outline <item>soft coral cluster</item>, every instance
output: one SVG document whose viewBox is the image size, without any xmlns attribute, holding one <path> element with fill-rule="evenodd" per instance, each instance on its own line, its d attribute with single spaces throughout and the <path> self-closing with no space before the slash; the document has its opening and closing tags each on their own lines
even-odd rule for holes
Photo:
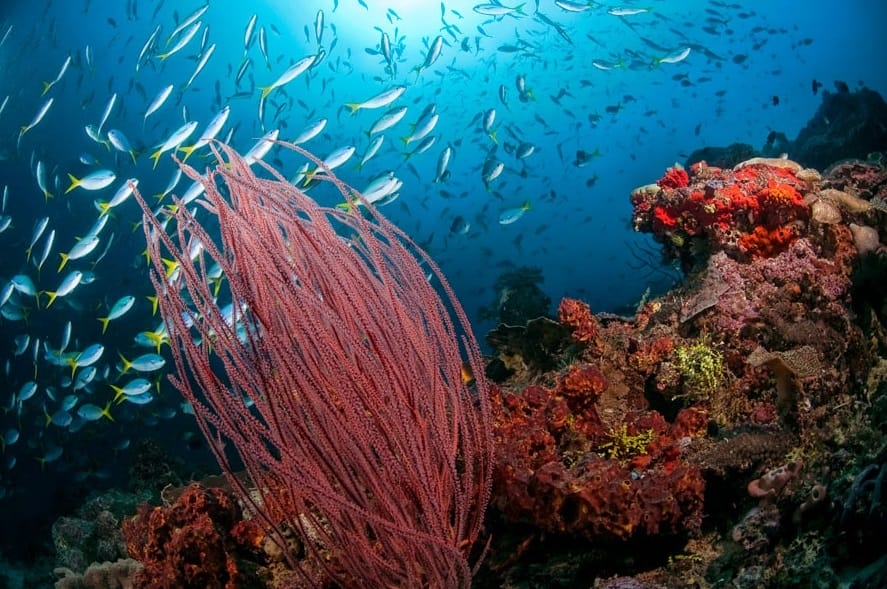
<svg viewBox="0 0 887 589">
<path fill-rule="evenodd" d="M 704 238 L 714 250 L 723 250 L 736 257 L 768 257 L 783 251 L 800 235 L 800 225 L 809 217 L 809 207 L 803 202 L 807 184 L 796 177 L 797 168 L 764 161 L 743 166 L 733 170 L 710 167 L 703 162 L 692 165 L 689 174 L 681 168 L 670 168 L 657 184 L 638 189 L 632 194 L 633 220 L 636 230 L 650 232 L 668 246 L 670 252 L 680 259 L 686 259 L 691 247 L 690 238 Z"/>
<path fill-rule="evenodd" d="M 702 415 L 692 410 L 683 412 L 670 425 L 656 411 L 632 411 L 617 426 L 607 426 L 598 411 L 597 399 L 608 388 L 607 380 L 596 366 L 582 363 L 560 375 L 552 387 L 533 385 L 513 394 L 497 389 L 495 395 L 495 432 L 497 447 L 493 503 L 510 520 L 531 522 L 543 529 L 595 539 L 627 539 L 637 536 L 695 532 L 700 527 L 704 484 L 698 470 L 680 460 L 681 439 L 697 432 L 704 422 Z M 634 455 L 611 458 L 613 445 L 624 444 L 627 437 L 644 443 L 631 445 L 636 451 Z"/>
<path fill-rule="evenodd" d="M 163 587 L 232 589 L 249 585 L 253 575 L 245 575 L 244 567 L 256 568 L 255 561 L 251 566 L 246 563 L 260 558 L 264 535 L 259 526 L 250 520 L 243 520 L 239 505 L 231 494 L 217 488 L 205 489 L 198 485 L 190 485 L 170 507 L 151 507 L 146 504 L 140 507 L 138 515 L 124 522 L 123 530 L 129 555 L 145 565 L 135 576 L 134 587 Z"/>
</svg>

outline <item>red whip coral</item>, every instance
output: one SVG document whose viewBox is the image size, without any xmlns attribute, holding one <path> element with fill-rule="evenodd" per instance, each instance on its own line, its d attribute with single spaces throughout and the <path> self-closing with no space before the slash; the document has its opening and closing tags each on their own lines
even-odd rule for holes
<svg viewBox="0 0 887 589">
<path fill-rule="evenodd" d="M 282 527 L 299 535 L 304 548 L 339 585 L 465 587 L 471 582 L 470 549 L 479 536 L 490 489 L 492 449 L 488 389 L 481 355 L 463 310 L 436 265 L 409 238 L 362 201 L 361 211 L 324 208 L 266 165 L 273 179 L 258 178 L 244 159 L 225 144 L 217 144 L 213 153 L 220 163 L 204 175 L 182 164 L 184 173 L 205 187 L 204 210 L 218 218 L 221 238 L 216 240 L 180 201 L 174 216 L 177 234 L 169 236 L 136 191 L 143 210 L 154 285 L 169 334 L 177 372 L 174 383 L 193 406 L 197 421 L 233 488 L 274 539 L 283 538 Z M 225 442 L 237 451 L 261 500 L 257 501 L 233 473 L 224 449 Z M 217 296 L 207 270 L 215 261 L 221 268 L 227 284 Z M 305 584 L 318 583 L 295 555 L 281 545 L 289 564 L 302 573 Z M 320 175 L 352 203 L 356 193 L 329 174 Z M 161 261 L 172 255 L 181 271 L 177 278 L 167 278 Z M 465 356 L 475 378 L 471 386 L 461 378 Z M 225 301 L 231 302 L 232 314 L 220 310 Z M 426 266 L 437 277 L 433 282 L 426 279 Z M 195 243 L 202 245 L 202 253 L 194 260 Z M 306 151 L 291 147 L 320 166 Z"/>
<path fill-rule="evenodd" d="M 647 186 L 632 192 L 634 228 L 639 231 L 648 231 L 665 244 L 667 253 L 684 260 L 693 256 L 693 249 L 689 238 L 704 237 L 715 250 L 722 249 L 732 256 L 768 257 L 783 251 L 800 235 L 800 230 L 809 215 L 809 209 L 803 200 L 809 185 L 796 177 L 795 167 L 763 160 L 731 170 L 709 167 L 701 162 L 692 166 L 689 173 L 681 168 L 669 168 L 655 186 Z"/>
</svg>

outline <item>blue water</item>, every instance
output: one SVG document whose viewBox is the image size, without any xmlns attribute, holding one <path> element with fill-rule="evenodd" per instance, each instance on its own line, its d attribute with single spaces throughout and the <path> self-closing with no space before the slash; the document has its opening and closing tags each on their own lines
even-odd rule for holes
<svg viewBox="0 0 887 589">
<path fill-rule="evenodd" d="M 24 309 L 26 320 L 1 319 L 0 438 L 14 428 L 21 436 L 0 452 L 0 507 L 6 524 L 34 519 L 51 504 L 60 512 L 73 491 L 115 484 L 130 465 L 130 448 L 142 437 L 158 438 L 173 451 L 183 452 L 182 432 L 191 428 L 190 418 L 181 414 L 177 393 L 161 380 L 159 397 L 148 406 L 114 405 L 114 420 L 85 423 L 78 431 L 46 421 L 70 391 L 63 370 L 44 361 L 44 346 L 59 347 L 65 323 L 72 322 L 71 351 L 99 342 L 106 347 L 95 382 L 78 394 L 78 403 L 104 406 L 113 395 L 118 352 L 129 358 L 150 351 L 133 343 L 134 335 L 159 325 L 151 313 L 140 213 L 132 199 L 114 210 L 97 251 L 57 273 L 58 252 L 67 251 L 98 217 L 93 200 L 108 200 L 126 178 L 136 178 L 144 195 L 162 192 L 176 164 L 165 153 L 154 170 L 148 155 L 185 121 L 198 121 L 198 134 L 224 104 L 232 113 L 220 136 L 244 153 L 267 131 L 279 128 L 281 139 L 292 140 L 308 122 L 326 117 L 327 128 L 304 146 L 323 158 L 341 146 L 355 145 L 357 154 L 336 172 L 359 190 L 376 174 L 392 169 L 404 183 L 398 199 L 381 210 L 428 250 L 451 281 L 480 337 L 495 324 L 478 312 L 497 298 L 492 286 L 500 272 L 522 265 L 542 268 L 544 290 L 555 304 L 563 296 L 580 297 L 601 312 L 633 306 L 647 288 L 666 289 L 674 275 L 637 267 L 637 251 L 656 252 L 650 238 L 632 233 L 628 197 L 632 188 L 655 181 L 667 167 L 699 147 L 740 142 L 761 146 L 772 129 L 794 137 L 821 101 L 810 89 L 815 78 L 829 90 L 837 79 L 887 93 L 886 6 L 875 2 L 793 2 L 786 0 L 744 3 L 685 1 L 606 2 L 582 13 L 566 12 L 549 0 L 522 3 L 522 12 L 496 18 L 474 13 L 472 2 L 322 0 L 211 1 L 195 37 L 183 50 L 162 61 L 157 57 L 177 23 L 202 5 L 200 1 L 72 0 L 45 2 L 5 0 L 0 8 L 0 101 L 9 96 L 0 118 L 0 183 L 9 189 L 3 213 L 12 217 L 12 226 L 0 235 L 0 287 L 15 274 L 28 274 L 40 290 L 54 290 L 69 269 L 93 270 L 96 279 L 46 309 L 17 294 L 10 305 Z M 433 147 L 406 160 L 400 139 L 430 103 L 439 115 Z M 387 133 L 381 152 L 361 170 L 354 169 L 370 142 L 365 132 L 386 110 L 407 105 L 406 117 Z M 113 93 L 118 97 L 103 130 L 120 129 L 138 152 L 137 160 L 92 141 L 83 128 L 98 123 Z M 40 272 L 24 256 L 36 220 L 45 216 L 56 233 L 54 250 Z M 260 121 L 258 86 L 269 86 L 290 64 L 323 48 L 325 61 L 269 95 Z M 69 173 L 79 178 L 100 166 L 114 170 L 118 180 L 102 191 L 66 191 Z M 343 103 L 363 101 L 399 83 L 408 88 L 393 105 L 349 115 Z M 98 318 L 122 295 L 136 295 L 136 307 L 102 334 Z M 277 148 L 263 158 L 292 179 L 300 160 Z M 505 164 L 504 172 L 486 188 L 480 170 L 491 153 Z M 433 183 L 438 156 L 448 144 L 455 152 L 446 181 Z M 142 125 L 148 103 L 168 83 L 176 86 L 168 101 Z M 44 162 L 53 199 L 45 201 L 34 176 L 38 160 Z M 499 214 L 529 200 L 530 207 L 516 223 L 499 225 Z M 215 42 L 216 50 L 190 87 L 182 90 L 202 53 Z M 440 34 L 444 41 L 439 59 L 418 74 L 433 39 Z M 15 406 L 11 396 L 31 379 L 39 385 L 36 396 Z M 395 73 L 378 52 L 382 31 L 393 41 Z M 19 140 L 19 134 L 49 97 L 54 101 L 44 119 Z M 524 140 L 536 146 L 536 153 L 521 162 L 507 151 Z M 481 114 L 494 108 L 497 145 L 481 128 Z M 63 78 L 42 97 L 43 82 L 54 80 L 67 56 L 73 60 Z M 606 14 L 616 6 L 653 9 L 627 17 Z M 534 98 L 520 102 L 515 80 L 523 75 Z M 601 153 L 582 168 L 574 165 L 577 150 Z M 686 47 L 691 53 L 677 64 L 656 61 Z M 253 39 L 245 51 L 244 32 L 253 12 L 257 16 Z M 139 63 L 138 54 L 157 25 L 158 40 Z M 261 27 L 265 29 L 270 71 L 256 41 Z M 29 335 L 29 349 L 14 357 L 15 337 Z M 465 235 L 450 232 L 455 217 L 471 222 Z M 233 80 L 246 55 L 253 62 L 238 86 Z M 323 9 L 325 25 L 318 45 L 314 19 Z M 198 450 L 182 459 L 207 462 L 208 454 Z M 212 163 L 197 154 L 188 161 L 200 169 Z M 62 455 L 44 465 L 36 459 L 59 450 Z M 81 153 L 98 159 L 98 166 L 80 163 Z M 113 244 L 103 259 L 93 263 L 114 234 Z M 186 178 L 174 192 L 181 195 L 190 183 Z"/>
</svg>

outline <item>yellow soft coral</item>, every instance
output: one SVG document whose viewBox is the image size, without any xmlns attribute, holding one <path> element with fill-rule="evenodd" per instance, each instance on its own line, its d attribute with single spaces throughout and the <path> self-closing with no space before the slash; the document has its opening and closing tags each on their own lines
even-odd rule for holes
<svg viewBox="0 0 887 589">
<path fill-rule="evenodd" d="M 607 458 L 621 461 L 628 460 L 636 456 L 646 453 L 647 446 L 653 441 L 656 433 L 651 429 L 632 435 L 628 433 L 628 429 L 626 424 L 622 423 L 619 427 L 611 429 L 608 435 L 610 440 L 600 445 L 598 449 L 604 453 Z"/>
</svg>

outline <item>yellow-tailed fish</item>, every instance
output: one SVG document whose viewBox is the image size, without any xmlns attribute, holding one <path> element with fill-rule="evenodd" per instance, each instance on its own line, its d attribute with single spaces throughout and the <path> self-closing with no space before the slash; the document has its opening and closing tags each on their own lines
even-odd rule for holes
<svg viewBox="0 0 887 589">
<path fill-rule="evenodd" d="M 100 237 L 97 235 L 91 235 L 80 240 L 66 253 L 60 253 L 61 261 L 58 272 L 62 270 L 69 260 L 75 260 L 83 258 L 93 252 L 100 242 Z M 59 296 L 65 296 L 63 294 Z"/>
<path fill-rule="evenodd" d="M 182 21 L 170 34 L 167 39 L 166 44 L 167 45 L 180 33 L 195 22 L 206 12 L 209 7 L 209 2 L 208 2 L 196 10 Z"/>
<path fill-rule="evenodd" d="M 71 62 L 71 57 L 72 56 L 68 55 L 55 79 L 49 82 L 43 82 L 44 88 L 42 95 L 45 95 L 54 85 L 60 81 L 65 74 Z"/>
<path fill-rule="evenodd" d="M 194 151 L 208 144 L 211 140 L 215 138 L 225 124 L 230 114 L 230 107 L 226 105 L 210 122 L 195 143 L 190 146 L 181 146 L 177 150 L 184 152 L 185 156 L 183 162 L 187 160 Z"/>
<path fill-rule="evenodd" d="M 399 98 L 406 91 L 406 86 L 400 85 L 391 88 L 363 102 L 349 102 L 344 105 L 349 108 L 352 115 L 361 109 L 373 109 L 387 106 Z"/>
<path fill-rule="evenodd" d="M 158 110 L 165 102 L 173 90 L 174 86 L 171 84 L 162 89 L 151 102 L 146 111 L 143 117 L 143 125 L 148 116 L 149 116 Z"/>
<path fill-rule="evenodd" d="M 52 105 L 54 100 L 51 96 L 47 101 L 43 103 L 35 116 L 29 124 L 21 127 L 19 139 L 28 131 L 33 128 L 42 121 L 45 116 Z"/>
<path fill-rule="evenodd" d="M 48 291 L 44 292 L 49 298 L 48 304 L 46 306 L 47 308 L 51 306 L 57 298 L 66 296 L 72 292 L 80 284 L 83 277 L 82 271 L 74 270 L 65 277 L 55 291 Z"/>
<path fill-rule="evenodd" d="M 191 76 L 188 80 L 184 87 L 184 88 L 188 88 L 197 76 L 202 70 L 215 50 L 216 44 L 214 43 L 205 50 L 201 56 L 199 61 L 194 71 Z"/>
<path fill-rule="evenodd" d="M 301 59 L 292 65 L 271 84 L 268 86 L 258 88 L 261 90 L 261 98 L 265 98 L 275 89 L 281 87 L 294 79 L 306 71 L 314 62 L 316 55 L 309 55 Z"/>
<path fill-rule="evenodd" d="M 107 316 L 98 318 L 98 321 L 102 323 L 102 334 L 106 332 L 108 325 L 111 321 L 121 317 L 129 311 L 133 306 L 135 301 L 135 297 L 131 295 L 126 295 L 117 300 L 111 308 Z"/>
<path fill-rule="evenodd" d="M 92 191 L 102 189 L 110 185 L 116 179 L 116 175 L 110 170 L 106 169 L 102 169 L 93 172 L 79 179 L 70 173 L 68 174 L 71 184 L 65 192 L 65 195 L 78 187 L 82 187 L 83 189 Z"/>
<path fill-rule="evenodd" d="M 117 129 L 110 129 L 107 134 L 109 142 L 120 152 L 128 153 L 131 157 L 134 164 L 136 163 L 136 152 L 123 132 Z"/>
<path fill-rule="evenodd" d="M 153 166 L 155 169 L 162 153 L 179 147 L 194 131 L 198 125 L 197 121 L 191 121 L 184 124 L 171 135 L 167 140 L 163 142 L 155 152 L 151 154 L 150 158 L 155 162 Z"/>
<path fill-rule="evenodd" d="M 176 53 L 186 46 L 193 38 L 199 29 L 202 23 L 199 21 L 193 23 L 182 35 L 173 47 L 169 50 L 156 56 L 163 60 L 164 60 Z"/>
</svg>

